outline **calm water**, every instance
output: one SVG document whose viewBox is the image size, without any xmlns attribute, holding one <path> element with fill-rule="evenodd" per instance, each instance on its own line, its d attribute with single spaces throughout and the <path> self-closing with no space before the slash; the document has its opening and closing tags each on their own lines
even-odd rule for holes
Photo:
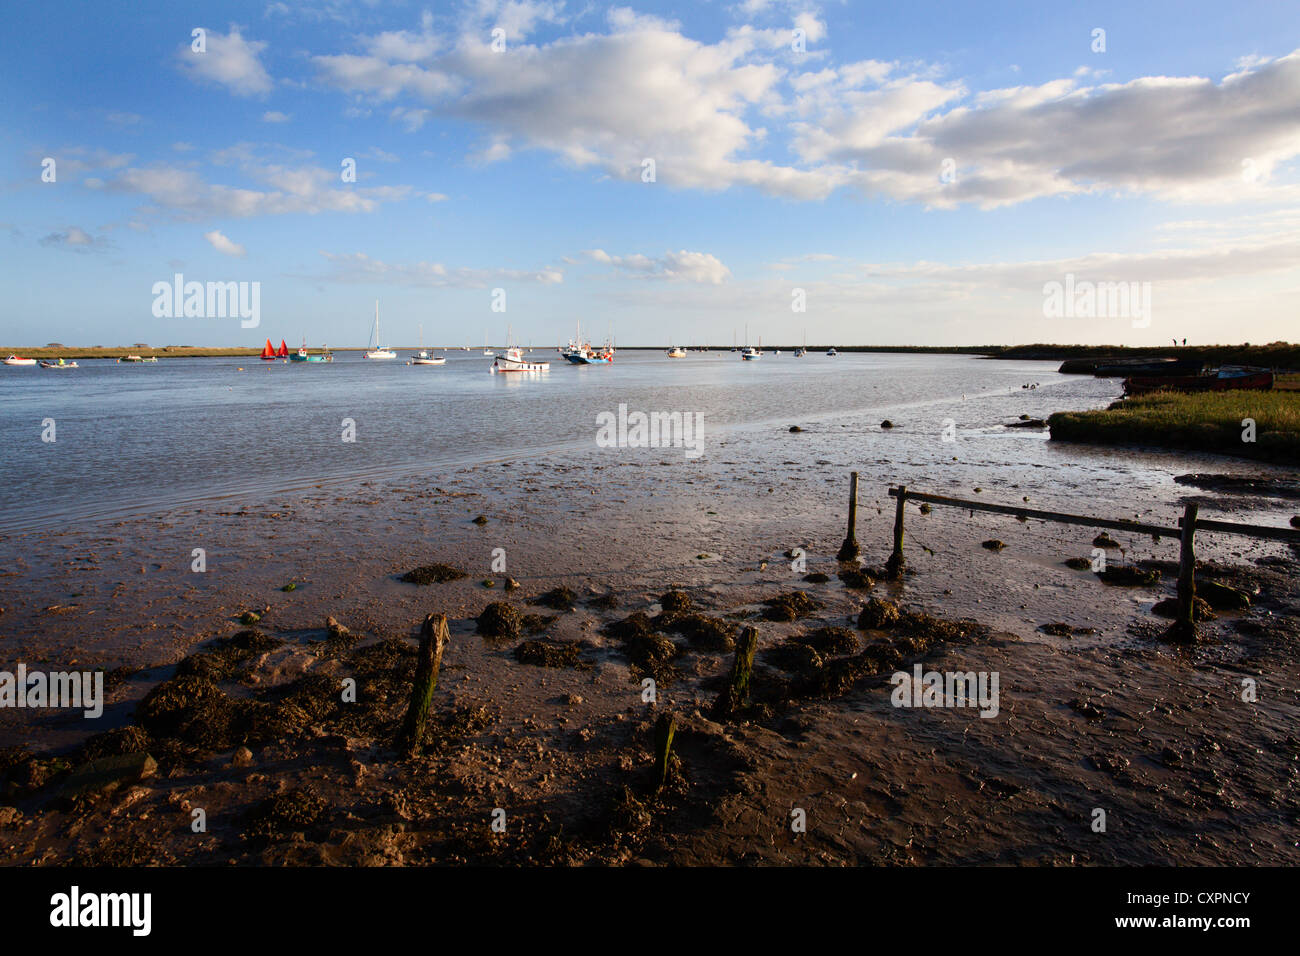
<svg viewBox="0 0 1300 956">
<path fill-rule="evenodd" d="M 706 431 L 705 459 L 717 451 L 709 443 L 748 426 L 803 423 L 830 416 L 904 414 L 915 441 L 907 451 L 913 458 L 946 458 L 952 448 L 935 440 L 943 419 L 952 415 L 963 428 L 995 429 L 1018 414 L 1098 406 L 1113 397 L 1117 383 L 1055 373 L 1056 362 L 986 361 L 967 356 L 868 354 L 767 355 L 761 362 L 741 362 L 738 353 L 718 352 L 671 361 L 660 352 L 620 352 L 613 366 L 570 367 L 553 352 L 538 349 L 533 358 L 552 361 L 548 374 L 520 376 L 489 374 L 490 360 L 475 352 L 450 353 L 446 366 L 426 367 L 363 360 L 358 353 L 342 354 L 331 364 L 262 363 L 255 359 L 163 359 L 156 365 L 122 365 L 109 361 L 85 361 L 74 371 L 0 367 L 0 530 L 18 530 L 93 517 L 159 512 L 176 505 L 221 496 L 291 489 L 327 480 L 510 458 L 529 453 L 576 454 L 594 447 L 597 413 L 627 403 L 631 410 L 703 412 Z M 42 421 L 56 420 L 56 442 L 41 442 Z M 356 443 L 341 441 L 344 418 L 356 421 Z M 1019 388 L 1025 382 L 1042 383 L 1034 392 Z"/>
</svg>

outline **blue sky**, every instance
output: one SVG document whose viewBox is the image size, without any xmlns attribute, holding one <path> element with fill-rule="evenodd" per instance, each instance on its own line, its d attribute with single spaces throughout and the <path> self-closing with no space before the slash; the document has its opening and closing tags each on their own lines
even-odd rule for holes
<svg viewBox="0 0 1300 956">
<path fill-rule="evenodd" d="M 364 345 L 377 298 L 390 343 L 466 344 L 515 337 L 542 346 L 568 338 L 576 321 L 625 345 L 731 341 L 733 332 L 770 343 L 929 344 L 1294 340 L 1300 263 L 1300 12 L 1288 3 L 888 3 L 781 2 L 614 6 L 523 0 L 431 5 L 310 0 L 300 3 L 82 5 L 56 2 L 10 9 L 0 46 L 4 140 L 0 344 L 258 344 L 264 338 Z M 261 326 L 249 331 L 230 318 L 155 318 L 151 287 L 180 271 L 188 281 L 260 282 Z M 1044 286 L 1069 274 L 1081 281 L 1150 283 L 1151 316 L 1046 317 Z M 506 312 L 492 312 L 493 289 L 505 289 Z M 346 158 L 356 160 L 356 182 L 339 177 Z M 193 29 L 206 30 L 203 52 L 191 50 Z M 44 159 L 54 159 L 55 182 L 42 182 Z M 642 181 L 645 158 L 655 160 L 655 181 Z"/>
</svg>

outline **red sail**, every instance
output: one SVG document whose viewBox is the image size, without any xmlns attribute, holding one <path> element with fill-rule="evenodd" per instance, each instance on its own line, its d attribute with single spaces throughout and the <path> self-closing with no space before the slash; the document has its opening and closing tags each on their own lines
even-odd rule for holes
<svg viewBox="0 0 1300 956">
<path fill-rule="evenodd" d="M 273 360 L 276 356 L 275 350 L 268 338 L 260 357 L 264 360 Z"/>
<path fill-rule="evenodd" d="M 278 357 L 288 357 L 289 353 L 287 346 L 283 338 L 279 348 L 275 355 Z"/>
</svg>

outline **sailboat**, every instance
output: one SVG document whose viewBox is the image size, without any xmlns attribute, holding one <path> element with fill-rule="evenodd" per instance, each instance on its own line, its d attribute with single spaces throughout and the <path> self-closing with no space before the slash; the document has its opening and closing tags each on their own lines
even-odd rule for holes
<svg viewBox="0 0 1300 956">
<path fill-rule="evenodd" d="M 276 357 L 276 351 L 269 338 L 268 338 L 260 355 L 260 358 L 265 361 L 275 361 Z"/>
<path fill-rule="evenodd" d="M 806 329 L 803 334 L 803 343 L 800 348 L 795 351 L 794 357 L 803 357 L 806 353 Z"/>
<path fill-rule="evenodd" d="M 373 347 L 362 354 L 365 359 L 397 359 L 397 354 L 392 349 L 380 345 L 379 320 L 378 302 L 376 299 L 375 308 L 375 316 L 373 342 Z"/>
<path fill-rule="evenodd" d="M 496 353 L 489 347 L 488 342 L 488 338 L 485 333 L 485 344 L 483 354 L 486 357 L 495 357 Z"/>
<path fill-rule="evenodd" d="M 429 352 L 423 347 L 422 332 L 422 324 L 419 331 L 420 344 L 420 349 L 412 359 L 407 363 L 411 365 L 442 365 L 446 363 L 446 358 L 442 357 L 430 356 Z"/>
<path fill-rule="evenodd" d="M 286 343 L 283 338 L 276 353 L 276 358 L 281 359 L 288 359 L 290 354 Z"/>
</svg>

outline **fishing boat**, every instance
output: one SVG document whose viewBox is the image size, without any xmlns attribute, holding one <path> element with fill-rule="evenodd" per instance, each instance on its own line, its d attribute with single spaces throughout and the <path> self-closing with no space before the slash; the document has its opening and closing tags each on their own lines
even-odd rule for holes
<svg viewBox="0 0 1300 956">
<path fill-rule="evenodd" d="M 1272 388 L 1274 379 L 1272 371 L 1248 367 L 1226 366 L 1205 374 L 1180 376 L 1163 375 L 1147 376 L 1134 376 L 1124 379 L 1125 394 L 1138 395 L 1161 390 L 1168 390 L 1188 392 L 1237 390 L 1268 390 Z"/>
<path fill-rule="evenodd" d="M 490 371 L 494 372 L 547 372 L 550 366 L 548 362 L 535 362 L 527 360 L 521 348 L 513 344 L 512 334 L 508 329 L 507 342 L 507 348 L 502 354 L 495 356 Z"/>
<path fill-rule="evenodd" d="M 372 347 L 363 353 L 364 359 L 387 360 L 398 358 L 397 353 L 390 348 L 381 345 L 379 319 L 378 300 L 375 304 L 375 316 Z"/>
<path fill-rule="evenodd" d="M 741 353 L 742 360 L 747 361 L 756 361 L 761 359 L 762 353 L 758 348 L 752 347 L 745 347 Z"/>
<path fill-rule="evenodd" d="M 673 347 L 668 350 L 667 357 L 672 358 L 685 358 L 687 354 L 686 350 L 681 347 Z"/>
<path fill-rule="evenodd" d="M 64 358 L 59 358 L 56 362 L 52 362 L 43 360 L 39 363 L 42 368 L 55 369 L 74 369 L 78 368 L 78 364 L 74 361 L 70 362 L 65 362 Z"/>
<path fill-rule="evenodd" d="M 419 341 L 420 349 L 406 364 L 411 365 L 440 366 L 446 363 L 446 357 L 431 356 L 428 350 L 423 347 L 422 324 L 419 327 Z"/>
<path fill-rule="evenodd" d="M 23 358 L 15 354 L 12 354 L 3 360 L 3 364 L 10 366 L 35 366 L 38 362 L 34 359 L 29 359 Z"/>
<path fill-rule="evenodd" d="M 581 330 L 579 322 L 577 337 L 569 341 L 568 346 L 561 350 L 561 355 L 572 364 L 612 364 L 615 350 L 611 339 L 607 339 L 604 345 L 598 349 L 582 338 Z"/>
<path fill-rule="evenodd" d="M 316 363 L 331 362 L 333 357 L 326 346 L 320 355 L 314 355 L 309 353 L 304 339 L 302 346 L 294 353 L 289 355 L 289 359 L 294 362 Z"/>
</svg>

